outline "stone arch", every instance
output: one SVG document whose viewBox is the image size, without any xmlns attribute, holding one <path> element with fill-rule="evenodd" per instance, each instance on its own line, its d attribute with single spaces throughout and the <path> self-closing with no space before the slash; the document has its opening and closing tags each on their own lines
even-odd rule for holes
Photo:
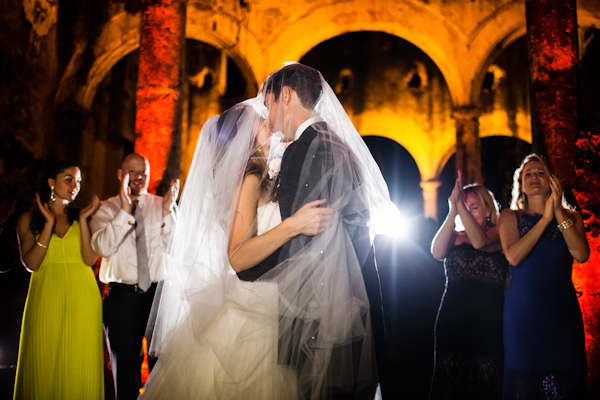
<svg viewBox="0 0 600 400">
<path fill-rule="evenodd" d="M 139 27 L 140 21 L 139 14 L 133 15 L 126 12 L 122 12 L 111 18 L 101 31 L 93 50 L 95 56 L 95 60 L 90 69 L 86 83 L 81 89 L 78 98 L 80 104 L 86 109 L 91 109 L 95 94 L 98 86 L 105 76 L 113 67 L 117 62 L 131 52 L 139 47 Z"/>
<path fill-rule="evenodd" d="M 321 69 L 323 73 L 339 95 L 358 131 L 364 136 L 374 135 L 393 140 L 409 152 L 417 165 L 424 181 L 435 179 L 438 167 L 435 160 L 439 159 L 439 152 L 453 146 L 455 141 L 454 124 L 451 119 L 451 102 L 449 91 L 442 73 L 432 59 L 417 46 L 395 35 L 379 31 L 350 31 L 319 43 L 303 56 L 300 60 Z M 361 95 L 362 91 L 369 90 L 368 86 L 356 87 L 357 92 L 340 93 L 344 82 L 338 78 L 354 73 L 361 74 L 357 79 L 357 85 L 376 84 L 377 78 L 363 76 L 367 72 L 360 62 L 353 59 L 354 53 L 359 60 L 363 57 L 363 52 L 371 57 L 375 55 L 383 57 L 376 69 L 378 73 L 383 73 L 388 68 L 390 73 L 387 78 L 396 92 L 385 93 L 382 97 Z M 412 87 L 410 81 L 412 68 L 419 65 L 425 72 L 424 80 L 433 79 L 422 92 Z M 437 95 L 441 105 L 433 109 L 428 108 L 425 99 Z M 340 50 L 354 44 L 353 51 Z M 414 114 L 408 111 L 412 106 L 417 107 Z M 394 100 L 394 93 L 398 94 L 399 103 Z M 336 56 L 328 61 L 328 57 L 332 54 Z M 425 64 L 430 72 L 425 71 Z M 378 103 L 376 108 L 371 105 Z M 379 46 L 379 50 L 372 49 Z"/>
<path fill-rule="evenodd" d="M 407 2 L 404 7 L 393 10 L 380 4 L 366 6 L 357 4 L 352 8 L 346 3 L 327 6 L 308 11 L 280 30 L 269 45 L 269 56 L 266 71 L 273 71 L 280 67 L 283 62 L 299 60 L 308 51 L 322 42 L 345 33 L 361 31 L 379 31 L 399 37 L 410 42 L 422 50 L 438 66 L 450 90 L 452 99 L 455 104 L 461 104 L 468 100 L 468 91 L 469 81 L 461 71 L 459 59 L 456 58 L 456 53 L 448 52 L 447 48 L 455 48 L 467 39 L 458 28 L 440 15 L 418 2 Z M 311 28 L 319 25 L 318 31 Z M 440 34 L 441 29 L 446 34 Z"/>
<path fill-rule="evenodd" d="M 494 43 L 490 43 L 490 47 L 484 57 L 483 57 L 474 77 L 471 89 L 471 104 L 478 104 L 478 97 L 483 85 L 485 76 L 486 76 L 488 69 L 492 64 L 502 53 L 505 49 L 518 39 L 526 34 L 526 25 L 516 27 L 513 31 L 506 32 L 506 35 L 500 38 Z"/>
<path fill-rule="evenodd" d="M 478 95 L 481 89 L 487 69 L 494 60 L 511 44 L 520 37 L 526 34 L 526 23 L 524 3 L 518 2 L 510 2 L 500 7 L 483 19 L 469 35 L 469 40 L 467 44 L 470 50 L 471 56 L 476 63 L 474 67 L 472 84 L 470 90 L 470 100 L 472 104 L 477 104 L 478 100 Z"/>
<path fill-rule="evenodd" d="M 594 13 L 587 9 L 582 9 L 578 9 L 577 18 L 579 27 L 592 27 L 600 30 L 600 16 L 596 13 Z"/>
<path fill-rule="evenodd" d="M 526 20 L 525 16 L 524 3 L 518 2 L 513 2 L 501 7 L 487 18 L 481 21 L 477 28 L 469 35 L 470 39 L 468 45 L 476 55 L 475 59 L 480 61 L 475 71 L 471 89 L 471 100 L 472 104 L 477 104 L 479 94 L 481 90 L 486 72 L 489 67 L 502 52 L 515 41 L 526 34 Z M 600 17 L 592 13 L 588 10 L 579 8 L 577 15 L 579 27 L 591 27 L 600 28 Z"/>
<path fill-rule="evenodd" d="M 440 70 L 447 84 L 454 106 L 476 103 L 487 68 L 502 51 L 525 33 L 525 20 L 524 3 L 519 1 L 511 2 L 490 10 L 469 33 L 462 30 L 438 9 L 416 1 L 407 1 L 399 5 L 366 4 L 355 1 L 318 7 L 303 3 L 296 15 L 276 15 L 261 32 L 255 23 L 243 24 L 231 15 L 205 8 L 194 7 L 191 1 L 187 11 L 186 37 L 204 42 L 224 51 L 237 64 L 249 84 L 255 87 L 286 60 L 298 60 L 312 48 L 327 40 L 345 33 L 361 31 L 377 31 L 387 33 L 408 41 L 423 51 Z M 95 61 L 90 69 L 87 81 L 78 94 L 78 99 L 83 108 L 90 109 L 98 86 L 106 74 L 117 62 L 139 46 L 139 14 L 133 15 L 125 11 L 114 15 L 104 27 L 94 47 Z M 455 137 L 453 129 L 448 130 L 424 147 L 422 140 L 387 132 L 386 137 L 396 141 L 408 150 L 415 160 L 424 180 L 434 180 L 438 178 L 445 162 L 450 158 L 453 151 Z M 376 121 L 394 116 L 364 114 L 361 118 L 361 133 L 381 132 Z M 600 26 L 600 18 L 586 10 L 579 10 L 579 25 Z M 275 13 L 274 9 L 252 11 L 251 20 Z M 486 132 L 484 136 L 499 134 L 504 132 Z"/>
<path fill-rule="evenodd" d="M 393 140 L 407 150 L 414 159 L 421 174 L 422 180 L 436 180 L 441 170 L 439 166 L 439 161 L 440 157 L 444 158 L 444 154 L 453 151 L 455 145 L 453 132 L 449 132 L 435 139 L 439 144 L 434 144 L 432 139 L 426 144 L 422 135 L 407 135 L 401 134 L 399 128 L 393 129 L 389 127 L 403 127 L 410 131 L 419 129 L 416 127 L 407 127 L 403 125 L 407 122 L 391 112 L 383 111 L 379 113 L 368 112 L 361 114 L 360 130 L 362 136 L 378 136 L 387 138 Z"/>
<path fill-rule="evenodd" d="M 86 84 L 80 91 L 78 98 L 81 105 L 86 109 L 90 109 L 98 86 L 105 76 L 117 62 L 131 52 L 139 47 L 139 30 L 140 18 L 139 14 L 133 15 L 126 12 L 121 12 L 112 17 L 103 28 L 94 48 L 95 60 L 89 72 Z M 246 54 L 252 54 L 260 58 L 262 52 L 257 43 L 244 27 L 239 27 L 240 31 L 236 34 L 234 29 L 211 29 L 210 26 L 219 26 L 223 25 L 231 27 L 233 21 L 225 15 L 203 12 L 209 15 L 198 16 L 198 12 L 189 11 L 194 8 L 188 7 L 186 38 L 198 40 L 213 46 L 221 50 L 237 64 L 249 85 L 258 87 L 254 66 L 247 58 Z M 204 24 L 198 23 L 199 18 Z"/>
<path fill-rule="evenodd" d="M 187 9 L 186 38 L 201 41 L 221 50 L 237 64 L 248 84 L 257 88 L 259 83 L 264 80 L 258 79 L 263 61 L 264 53 L 255 35 L 245 25 L 228 14 L 211 12 L 211 10 L 199 9 L 190 5 Z"/>
</svg>

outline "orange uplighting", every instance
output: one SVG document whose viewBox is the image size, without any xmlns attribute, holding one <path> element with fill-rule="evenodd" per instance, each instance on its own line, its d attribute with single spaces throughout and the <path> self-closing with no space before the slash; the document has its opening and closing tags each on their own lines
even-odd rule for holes
<svg viewBox="0 0 600 400">
<path fill-rule="evenodd" d="M 142 342 L 143 348 L 143 352 L 144 356 L 142 365 L 141 369 L 142 387 L 144 383 L 145 383 L 148 377 L 149 373 L 149 368 L 147 352 L 147 342 L 146 338 L 143 338 L 143 344 Z M 143 387 L 139 389 L 142 394 L 144 390 Z"/>
<path fill-rule="evenodd" d="M 598 191 L 600 187 L 600 176 L 594 166 L 598 164 L 598 157 L 600 146 L 600 135 L 590 132 L 581 131 L 576 143 L 577 151 L 574 194 L 586 226 L 586 234 L 590 248 L 590 256 L 587 262 L 582 264 L 574 263 L 573 270 L 573 283 L 578 293 L 585 331 L 588 377 L 591 389 L 597 391 L 600 380 L 600 207 L 598 201 Z"/>
<path fill-rule="evenodd" d="M 180 0 L 160 0 L 162 1 L 145 2 L 140 24 L 140 50 L 136 99 L 135 152 L 142 154 L 149 160 L 152 179 L 148 190 L 155 192 L 167 166 L 173 142 L 173 133 L 179 129 L 181 117 L 181 104 L 180 100 L 185 30 L 185 2 Z"/>
<path fill-rule="evenodd" d="M 590 248 L 590 256 L 587 262 L 582 264 L 574 263 L 573 270 L 573 283 L 578 293 L 585 331 L 587 361 L 588 369 L 588 382 L 600 382 L 600 217 L 597 192 L 600 185 L 600 176 L 593 171 L 592 165 L 596 162 L 600 140 L 600 136 L 587 132 L 581 132 L 577 142 L 578 156 L 578 163 L 580 168 L 576 169 L 576 187 L 574 191 L 577 202 L 581 209 L 586 227 L 586 233 Z"/>
<path fill-rule="evenodd" d="M 573 270 L 573 282 L 577 292 L 581 294 L 579 297 L 579 301 L 582 313 L 585 332 L 586 348 L 588 372 L 593 380 L 597 379 L 600 368 L 598 356 L 600 353 L 600 316 L 598 311 L 600 310 L 600 237 L 593 237 L 588 233 L 588 239 L 591 250 L 590 259 L 585 263 L 581 264 L 575 263 Z"/>
</svg>

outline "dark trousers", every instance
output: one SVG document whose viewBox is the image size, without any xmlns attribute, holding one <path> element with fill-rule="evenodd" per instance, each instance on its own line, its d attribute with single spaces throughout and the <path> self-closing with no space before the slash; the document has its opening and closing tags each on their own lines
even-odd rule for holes
<svg viewBox="0 0 600 400">
<path fill-rule="evenodd" d="M 111 362 L 111 367 L 115 385 L 116 399 L 121 400 L 137 399 L 141 385 L 141 366 L 143 359 L 142 343 L 156 288 L 155 282 L 146 293 L 138 292 L 136 285 L 128 285 L 116 283 L 110 283 L 103 303 L 104 325 Z"/>
</svg>

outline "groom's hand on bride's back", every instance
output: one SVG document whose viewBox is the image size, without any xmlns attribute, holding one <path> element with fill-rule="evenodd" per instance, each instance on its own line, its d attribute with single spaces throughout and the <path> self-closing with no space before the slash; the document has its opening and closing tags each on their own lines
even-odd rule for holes
<svg viewBox="0 0 600 400">
<path fill-rule="evenodd" d="M 335 211 L 329 207 L 319 207 L 327 202 L 325 199 L 321 199 L 310 202 L 301 207 L 297 212 L 288 219 L 288 221 L 294 229 L 295 235 L 300 235 L 313 236 L 322 233 L 326 228 L 330 226 Z"/>
</svg>

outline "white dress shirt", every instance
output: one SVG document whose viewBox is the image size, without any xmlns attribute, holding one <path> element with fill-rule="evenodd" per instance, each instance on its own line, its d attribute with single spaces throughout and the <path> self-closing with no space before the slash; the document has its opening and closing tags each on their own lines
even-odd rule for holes
<svg viewBox="0 0 600 400">
<path fill-rule="evenodd" d="M 99 275 L 99 280 L 105 283 L 115 282 L 133 285 L 138 283 L 136 242 L 134 225 L 136 220 L 132 215 L 122 210 L 120 196 L 115 196 L 102 202 L 101 206 L 91 220 L 92 242 L 92 248 L 102 259 Z M 157 282 L 162 276 L 162 260 L 175 220 L 174 212 L 163 218 L 162 213 L 162 197 L 150 194 L 139 196 L 136 214 L 141 212 L 144 219 L 144 229 L 148 253 L 148 265 L 151 282 Z"/>
<path fill-rule="evenodd" d="M 295 135 L 294 141 L 299 139 L 299 138 L 306 129 L 314 123 L 319 122 L 324 120 L 319 116 L 315 116 L 310 118 L 305 121 L 298 127 L 296 132 Z"/>
</svg>

